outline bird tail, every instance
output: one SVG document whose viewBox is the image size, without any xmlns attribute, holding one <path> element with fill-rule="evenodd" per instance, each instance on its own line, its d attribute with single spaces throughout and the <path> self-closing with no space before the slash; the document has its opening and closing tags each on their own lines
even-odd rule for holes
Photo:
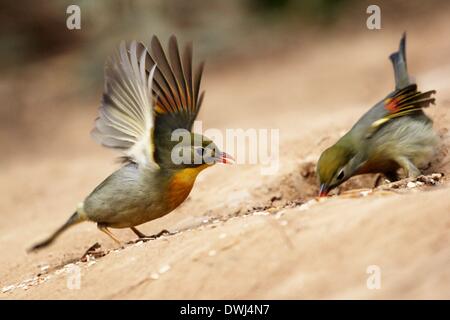
<svg viewBox="0 0 450 320">
<path fill-rule="evenodd" d="M 34 245 L 26 251 L 31 252 L 36 251 L 48 246 L 49 245 L 62 233 L 70 227 L 79 223 L 83 221 L 87 220 L 87 218 L 83 210 L 77 210 L 67 221 L 50 236 L 46 239 Z"/>
<path fill-rule="evenodd" d="M 390 55 L 390 59 L 393 65 L 394 72 L 395 78 L 395 82 L 396 90 L 402 89 L 406 87 L 412 83 L 412 82 L 408 74 L 407 67 L 406 52 L 406 33 L 404 33 L 400 41 L 399 50 L 395 52 Z"/>
</svg>

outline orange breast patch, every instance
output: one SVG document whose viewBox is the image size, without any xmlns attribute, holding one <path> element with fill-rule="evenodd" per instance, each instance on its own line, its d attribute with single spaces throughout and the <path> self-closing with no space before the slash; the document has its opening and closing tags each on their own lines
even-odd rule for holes
<svg viewBox="0 0 450 320">
<path fill-rule="evenodd" d="M 203 166 L 200 166 L 195 168 L 189 168 L 183 169 L 174 174 L 169 183 L 167 195 L 167 200 L 170 207 L 174 209 L 182 203 L 187 197 L 192 189 L 194 183 L 197 176 L 200 171 L 204 169 Z"/>
</svg>

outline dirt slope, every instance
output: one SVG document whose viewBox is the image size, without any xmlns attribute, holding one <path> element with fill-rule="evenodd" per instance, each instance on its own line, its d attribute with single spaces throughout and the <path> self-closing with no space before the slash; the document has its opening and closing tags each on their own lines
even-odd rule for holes
<svg viewBox="0 0 450 320">
<path fill-rule="evenodd" d="M 0 266 L 0 298 L 75 298 L 371 298 L 450 298 L 450 185 L 447 177 L 450 173 L 448 150 L 450 140 L 448 132 L 450 113 L 450 42 L 443 43 L 440 37 L 450 26 L 449 18 L 436 20 L 433 26 L 413 26 L 409 28 L 408 58 L 410 69 L 424 90 L 437 89 L 438 104 L 428 110 L 442 139 L 438 157 L 426 173 L 439 172 L 446 174 L 435 187 L 427 185 L 376 191 L 365 196 L 357 193 L 335 196 L 319 202 L 313 200 L 317 190 L 313 169 L 320 152 L 338 138 L 369 107 L 387 93 L 393 87 L 392 72 L 386 56 L 396 48 L 402 29 L 335 38 L 330 36 L 306 47 L 236 67 L 207 72 L 205 78 L 207 95 L 201 115 L 204 127 L 227 128 L 280 128 L 281 150 L 280 170 L 273 176 L 261 176 L 258 165 L 217 166 L 202 173 L 189 199 L 170 215 L 142 226 L 142 232 L 152 234 L 164 229 L 177 233 L 144 243 L 128 244 L 119 249 L 92 224 L 79 225 L 66 233 L 51 247 L 36 254 L 26 254 L 25 248 L 45 236 L 66 219 L 80 200 L 117 167 L 112 160 L 114 154 L 95 145 L 88 136 L 98 103 L 93 99 L 88 112 L 65 111 L 58 100 L 48 107 L 49 115 L 31 115 L 38 132 L 31 145 L 27 147 L 27 135 L 8 143 L 18 151 L 4 159 L 0 173 L 0 251 L 2 255 Z M 381 269 L 381 289 L 368 290 L 366 269 L 372 264 Z M 74 263 L 81 269 L 81 288 L 72 290 L 67 287 L 67 269 Z M 375 176 L 352 179 L 343 189 L 372 187 Z M 97 258 L 84 262 L 79 259 L 87 249 L 97 241 L 100 245 Z M 133 234 L 126 230 L 113 230 L 124 241 L 134 240 Z M 27 90 L 30 96 L 41 90 L 37 82 Z M 31 78 L 42 70 L 38 68 L 26 75 Z M 56 125 L 58 117 L 66 119 L 65 125 Z"/>
</svg>

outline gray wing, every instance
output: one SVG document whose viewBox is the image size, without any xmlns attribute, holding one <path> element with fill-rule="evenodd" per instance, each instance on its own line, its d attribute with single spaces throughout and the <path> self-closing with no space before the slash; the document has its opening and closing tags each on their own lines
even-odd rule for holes
<svg viewBox="0 0 450 320">
<path fill-rule="evenodd" d="M 431 97 L 437 92 L 434 89 L 426 92 L 421 92 L 417 90 L 417 84 L 412 84 L 402 89 L 394 91 L 373 107 L 365 114 L 357 122 L 352 129 L 355 134 L 353 134 L 357 139 L 368 138 L 372 137 L 383 125 L 389 122 L 405 116 L 421 113 L 423 108 L 427 108 L 431 104 L 435 104 L 435 98 Z"/>
<path fill-rule="evenodd" d="M 146 63 L 150 57 L 144 44 L 133 41 L 128 47 L 123 41 L 115 54 L 107 60 L 105 71 L 105 85 L 102 102 L 92 135 L 95 140 L 104 146 L 121 150 L 126 157 L 137 163 L 152 167 L 158 167 L 153 157 L 154 153 L 154 145 L 152 138 L 154 127 L 154 100 L 152 96 L 152 87 L 153 77 L 156 66 L 155 64 L 149 72 L 146 69 Z"/>
</svg>

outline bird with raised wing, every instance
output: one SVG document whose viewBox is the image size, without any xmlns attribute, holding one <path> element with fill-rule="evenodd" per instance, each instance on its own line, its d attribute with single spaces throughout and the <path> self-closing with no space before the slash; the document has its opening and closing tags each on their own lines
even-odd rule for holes
<svg viewBox="0 0 450 320">
<path fill-rule="evenodd" d="M 139 237 L 147 237 L 135 227 L 161 217 L 169 213 L 179 206 L 188 196 L 199 173 L 206 168 L 218 163 L 228 163 L 233 160 L 228 154 L 221 152 L 214 142 L 202 135 L 192 132 L 192 127 L 202 104 L 204 92 L 199 92 L 203 70 L 203 62 L 193 71 L 193 53 L 191 44 L 186 45 L 181 55 L 175 35 L 169 38 L 167 56 L 158 38 L 153 36 L 149 49 L 142 43 L 133 41 L 129 44 L 121 43 L 116 53 L 107 60 L 105 68 L 105 86 L 101 105 L 92 135 L 95 140 L 104 146 L 120 150 L 123 154 L 124 165 L 112 174 L 98 186 L 78 206 L 74 214 L 48 238 L 32 247 L 31 251 L 45 247 L 50 244 L 64 231 L 74 225 L 84 221 L 95 222 L 100 230 L 120 243 L 108 228 L 130 228 Z"/>
</svg>

